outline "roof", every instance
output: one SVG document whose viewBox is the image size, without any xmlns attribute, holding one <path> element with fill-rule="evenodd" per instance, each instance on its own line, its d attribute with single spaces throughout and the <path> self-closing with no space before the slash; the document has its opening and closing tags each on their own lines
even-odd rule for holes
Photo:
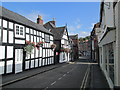
<svg viewBox="0 0 120 90">
<path fill-rule="evenodd" d="M 52 26 L 52 28 L 56 28 L 56 26 L 52 23 L 55 21 L 50 21 L 44 24 L 45 29 L 46 28 L 48 27 L 48 24 Z"/>
<path fill-rule="evenodd" d="M 66 28 L 66 26 L 62 27 L 53 28 L 51 31 L 51 33 L 53 33 L 55 41 L 56 40 L 61 40 L 63 36 L 64 32 Z"/>
<path fill-rule="evenodd" d="M 78 34 L 74 35 L 69 35 L 69 38 L 73 39 L 71 40 L 78 39 Z"/>
<path fill-rule="evenodd" d="M 94 26 L 91 32 L 91 36 L 95 35 L 95 28 L 99 28 L 100 26 L 100 22 L 99 22 L 95 24 L 94 25 Z"/>
<path fill-rule="evenodd" d="M 29 20 L 25 17 L 20 15 L 5 8 L 0 6 L 0 16 L 2 17 L 10 20 L 21 24 L 35 29 L 49 34 L 53 34 L 50 32 L 45 28 L 44 27 L 44 26 L 31 21 L 32 20 Z"/>
<path fill-rule="evenodd" d="M 44 24 L 44 26 L 45 28 L 50 29 L 52 30 L 50 31 L 54 36 L 54 40 L 61 40 L 63 36 L 65 29 L 66 31 L 66 26 L 60 27 L 56 27 L 54 21 L 50 21 Z"/>
</svg>

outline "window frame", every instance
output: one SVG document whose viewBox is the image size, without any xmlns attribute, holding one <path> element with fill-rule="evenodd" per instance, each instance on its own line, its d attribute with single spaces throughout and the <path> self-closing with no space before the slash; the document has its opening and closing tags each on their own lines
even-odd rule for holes
<svg viewBox="0 0 120 90">
<path fill-rule="evenodd" d="M 48 42 L 49 44 L 50 40 L 50 35 L 46 34 L 45 33 L 45 38 L 44 36 L 45 42 Z"/>
<path fill-rule="evenodd" d="M 21 38 L 25 38 L 25 27 L 21 25 L 15 24 L 15 37 Z M 17 28 L 18 27 L 20 28 Z M 22 31 L 22 32 L 21 33 L 21 31 Z"/>
</svg>

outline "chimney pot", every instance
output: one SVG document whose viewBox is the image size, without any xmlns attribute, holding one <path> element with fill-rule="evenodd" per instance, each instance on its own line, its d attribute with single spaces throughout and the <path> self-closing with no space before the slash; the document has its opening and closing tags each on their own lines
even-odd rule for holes
<svg viewBox="0 0 120 90">
<path fill-rule="evenodd" d="M 42 16 L 38 15 L 37 21 L 37 25 L 38 24 L 44 25 L 43 24 Z"/>
</svg>

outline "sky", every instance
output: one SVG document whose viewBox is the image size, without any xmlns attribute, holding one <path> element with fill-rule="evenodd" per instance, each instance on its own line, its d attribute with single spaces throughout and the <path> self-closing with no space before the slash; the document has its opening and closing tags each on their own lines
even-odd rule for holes
<svg viewBox="0 0 120 90">
<path fill-rule="evenodd" d="M 79 34 L 79 37 L 84 37 L 89 36 L 94 24 L 98 22 L 99 22 L 100 6 L 100 2 L 2 2 L 2 6 L 10 10 L 19 14 L 26 17 L 34 22 L 36 22 L 38 15 L 41 15 L 43 18 L 44 23 L 48 22 L 49 21 L 53 20 L 54 17 L 56 21 L 56 26 L 60 27 L 63 26 L 67 25 L 69 35 Z"/>
</svg>

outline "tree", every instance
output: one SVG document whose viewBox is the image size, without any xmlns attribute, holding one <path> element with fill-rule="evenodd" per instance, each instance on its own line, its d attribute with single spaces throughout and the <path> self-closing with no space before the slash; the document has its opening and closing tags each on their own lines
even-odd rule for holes
<svg viewBox="0 0 120 90">
<path fill-rule="evenodd" d="M 90 40 L 90 36 L 86 36 L 85 38 L 80 37 L 79 40 L 81 42 L 83 42 L 87 40 Z"/>
</svg>

